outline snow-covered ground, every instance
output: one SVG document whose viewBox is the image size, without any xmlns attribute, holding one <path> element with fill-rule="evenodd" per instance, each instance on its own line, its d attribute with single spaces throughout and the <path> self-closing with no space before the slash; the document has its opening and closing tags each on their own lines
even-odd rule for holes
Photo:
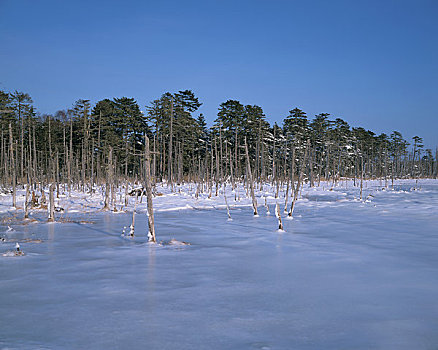
<svg viewBox="0 0 438 350">
<path fill-rule="evenodd" d="M 246 188 L 240 184 L 234 192 L 230 184 L 220 186 L 217 197 L 214 185 L 211 195 L 207 189 L 196 197 L 196 185 L 192 184 L 175 185 L 174 191 L 165 183 L 160 183 L 156 185 L 153 203 L 155 211 L 161 211 L 189 209 L 225 208 L 224 187 L 229 206 L 251 206 L 252 201 L 246 192 Z M 355 187 L 352 180 L 341 180 L 334 188 L 332 183 L 321 182 L 320 186 L 312 188 L 305 183 L 300 193 L 298 204 L 313 207 L 316 201 L 330 203 L 336 201 L 359 201 L 360 193 L 358 180 Z M 61 185 L 59 198 L 55 198 L 55 206 L 65 208 L 65 213 L 55 215 L 61 219 L 77 213 L 88 214 L 99 213 L 104 206 L 104 187 L 96 187 L 92 193 L 87 189 L 86 193 L 73 189 L 69 192 L 66 187 Z M 438 180 L 428 179 L 421 179 L 417 184 L 415 180 L 396 180 L 392 188 L 390 180 L 385 188 L 385 181 L 381 180 L 364 181 L 362 201 L 369 202 L 374 196 L 378 196 L 381 192 L 394 194 L 397 199 L 397 194 L 409 192 L 438 184 Z M 261 186 L 255 185 L 255 193 L 259 206 L 263 207 L 266 197 L 268 204 L 273 205 L 278 202 L 283 212 L 285 201 L 285 184 L 278 192 L 278 198 L 275 199 L 276 187 L 268 183 Z M 129 205 L 125 207 L 125 191 L 122 184 L 115 195 L 117 212 L 132 212 L 135 201 L 135 196 L 128 196 Z M 20 215 L 20 211 L 13 208 L 11 195 L 3 192 L 0 196 L 0 214 Z M 17 207 L 23 211 L 25 199 L 25 188 L 17 188 Z M 147 208 L 144 196 L 142 201 L 137 204 L 137 212 L 146 212 Z M 135 188 L 140 188 L 140 185 L 128 185 L 129 191 Z M 48 202 L 48 188 L 46 188 L 45 194 Z M 34 210 L 33 213 L 41 213 L 41 210 Z M 40 192 L 36 190 L 36 195 L 40 197 Z M 292 200 L 289 195 L 288 206 Z M 111 209 L 115 208 L 111 204 Z"/>
<path fill-rule="evenodd" d="M 21 210 L 12 209 L 10 196 L 0 197 L 1 220 L 0 235 L 5 241 L 0 243 L 0 252 L 13 251 L 17 242 L 26 255 L 16 257 L 0 256 L 0 349 L 411 349 L 435 349 L 438 345 L 438 254 L 438 180 L 419 180 L 418 188 L 413 180 L 397 180 L 393 189 L 382 190 L 384 183 L 367 181 L 363 195 L 364 201 L 359 200 L 359 189 L 344 181 L 332 190 L 326 185 L 316 188 L 304 187 L 291 221 L 283 217 L 285 232 L 278 232 L 273 204 L 277 202 L 284 208 L 283 191 L 277 200 L 269 186 L 257 192 L 260 217 L 254 217 L 244 190 L 239 188 L 240 201 L 235 201 L 229 185 L 227 195 L 233 221 L 228 221 L 223 196 L 208 198 L 207 193 L 195 198 L 195 186 L 186 185 L 174 194 L 165 186 L 158 186 L 157 191 L 163 194 L 154 198 L 157 239 L 163 244 L 146 244 L 146 227 L 145 200 L 137 208 L 135 238 L 121 237 L 123 229 L 131 224 L 134 199 L 130 199 L 128 213 L 99 212 L 104 202 L 101 194 L 85 195 L 74 191 L 71 196 L 61 196 L 58 203 L 66 212 L 56 217 L 64 223 L 46 223 L 46 212 L 32 211 L 33 221 L 23 224 Z M 272 215 L 266 215 L 263 196 L 267 196 Z M 173 238 L 191 245 L 167 244 Z M 22 207 L 23 191 L 16 203 Z M 123 203 L 118 196 L 118 209 Z"/>
</svg>

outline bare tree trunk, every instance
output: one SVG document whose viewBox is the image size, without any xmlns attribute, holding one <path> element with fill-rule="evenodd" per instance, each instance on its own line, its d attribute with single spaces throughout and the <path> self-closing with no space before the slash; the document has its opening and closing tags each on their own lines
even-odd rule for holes
<svg viewBox="0 0 438 350">
<path fill-rule="evenodd" d="M 209 194 L 208 198 L 211 198 L 212 194 L 213 180 L 213 168 L 214 164 L 213 153 L 213 147 L 211 147 L 210 154 L 211 158 L 210 165 L 210 175 L 209 190 Z M 211 146 L 213 146 L 212 144 Z"/>
<path fill-rule="evenodd" d="M 182 183 L 183 181 L 183 149 L 184 145 L 180 142 L 178 144 L 179 148 L 178 159 L 178 185 Z"/>
<path fill-rule="evenodd" d="M 154 187 L 156 183 L 156 149 L 156 136 L 154 135 L 153 153 L 153 160 L 152 177 L 152 181 Z"/>
<path fill-rule="evenodd" d="M 286 178 L 287 184 L 286 192 L 285 194 L 285 198 L 284 213 L 287 213 L 287 207 L 288 201 L 289 189 L 290 183 L 288 178 Z"/>
<path fill-rule="evenodd" d="M 25 215 L 24 213 L 24 218 L 28 218 L 29 216 L 29 204 L 30 188 L 29 181 L 26 186 L 26 192 L 24 205 L 24 209 Z"/>
<path fill-rule="evenodd" d="M 124 201 L 125 199 L 124 203 L 125 207 L 128 207 L 129 202 L 128 191 L 128 182 L 125 178 L 125 192 Z"/>
<path fill-rule="evenodd" d="M 86 172 L 85 174 L 86 169 L 86 165 L 85 150 L 85 145 L 83 140 L 82 144 L 82 148 L 81 157 L 82 161 L 81 168 L 82 187 L 81 185 L 83 191 L 84 191 L 86 180 Z"/>
<path fill-rule="evenodd" d="M 136 193 L 135 203 L 133 212 L 132 217 L 132 222 L 130 228 L 130 236 L 132 237 L 134 236 L 135 228 L 135 217 L 136 211 L 138 200 L 138 194 Z"/>
<path fill-rule="evenodd" d="M 220 178 L 222 182 L 223 180 L 223 156 L 222 137 L 222 123 L 220 120 L 219 127 L 219 141 L 220 151 L 219 168 Z M 217 156 L 217 153 L 216 154 Z"/>
<path fill-rule="evenodd" d="M 303 161 L 303 164 L 298 163 L 299 167 L 299 172 L 297 184 L 294 191 L 294 194 L 290 210 L 289 209 L 288 217 L 291 218 L 292 218 L 295 206 L 299 193 L 300 188 L 302 181 L 303 175 L 303 171 L 302 169 L 305 163 L 305 161 Z"/>
<path fill-rule="evenodd" d="M 217 146 L 216 138 L 215 136 L 214 142 L 215 148 L 216 166 L 215 178 L 216 180 L 216 196 L 218 196 L 218 191 L 220 184 L 219 163 L 218 149 Z"/>
<path fill-rule="evenodd" d="M 112 178 L 113 169 L 112 160 L 112 147 L 109 147 L 108 161 L 107 172 L 105 188 L 105 195 L 104 206 L 103 210 L 108 210 L 110 209 L 109 205 L 110 199 L 110 190 Z"/>
<path fill-rule="evenodd" d="M 273 145 L 273 151 L 272 168 L 272 183 L 273 185 L 276 178 L 276 167 L 275 163 L 276 149 L 275 144 L 276 138 L 275 140 L 276 134 L 276 130 L 274 127 L 274 133 L 273 138 L 274 136 Z M 278 191 L 275 197 L 276 199 L 278 195 Z"/>
<path fill-rule="evenodd" d="M 276 203 L 275 212 L 276 216 L 278 219 L 279 226 L 278 227 L 279 230 L 283 231 L 283 225 L 282 223 L 280 211 L 278 203 Z"/>
<path fill-rule="evenodd" d="M 252 199 L 252 203 L 255 217 L 256 216 L 258 215 L 257 206 L 257 201 L 255 197 L 254 190 L 254 188 L 252 176 L 250 162 L 246 137 L 245 138 L 245 149 L 247 165 L 247 176 L 250 188 L 250 192 Z"/>
<path fill-rule="evenodd" d="M 52 150 L 51 133 L 51 117 L 49 116 L 47 117 L 48 121 L 48 134 L 49 150 L 49 157 L 51 160 L 52 154 Z"/>
<path fill-rule="evenodd" d="M 101 127 L 102 111 L 100 111 L 99 114 L 98 130 L 97 141 L 97 145 L 96 168 L 96 183 L 99 184 L 100 184 L 101 166 L 100 164 L 101 160 Z"/>
<path fill-rule="evenodd" d="M 9 124 L 9 133 L 10 153 L 10 159 L 12 171 L 12 205 L 15 209 L 16 207 L 16 177 L 15 158 L 13 145 L 13 141 L 12 126 L 10 122 Z"/>
<path fill-rule="evenodd" d="M 260 164 L 260 149 L 261 131 L 261 119 L 259 122 L 259 126 L 258 131 L 256 145 L 256 178 L 261 180 L 260 177 L 261 177 Z"/>
<path fill-rule="evenodd" d="M 309 154 L 309 173 L 310 187 L 314 187 L 314 183 L 313 166 L 313 156 L 314 152 L 313 151 L 310 147 L 310 140 L 308 140 Z"/>
<path fill-rule="evenodd" d="M 57 151 L 55 161 L 56 162 L 55 166 L 56 176 L 55 175 L 56 184 L 57 198 L 59 198 L 59 154 Z"/>
<path fill-rule="evenodd" d="M 69 144 L 70 148 L 69 155 L 69 171 L 68 178 L 69 184 L 68 186 L 70 192 L 72 183 L 73 160 L 73 122 L 71 117 L 70 120 L 70 137 Z"/>
<path fill-rule="evenodd" d="M 435 173 L 434 178 L 437 179 L 438 177 L 438 147 L 436 148 L 435 159 Z"/>
<path fill-rule="evenodd" d="M 128 168 L 129 154 L 129 150 L 128 135 L 126 131 L 125 146 L 125 179 L 127 179 L 128 175 Z"/>
<path fill-rule="evenodd" d="M 33 171 L 32 167 L 33 163 L 32 158 L 32 145 L 31 128 L 31 124 L 29 119 L 28 124 L 28 165 L 27 176 L 28 184 L 30 181 L 30 185 L 33 181 Z"/>
<path fill-rule="evenodd" d="M 364 171 L 363 167 L 364 167 L 363 157 L 361 155 L 361 171 L 360 188 L 360 200 L 362 200 L 363 194 L 363 183 Z"/>
<path fill-rule="evenodd" d="M 230 161 L 229 159 L 230 167 L 230 172 L 232 188 L 233 190 L 235 189 L 235 185 L 233 169 L 233 162 L 232 158 L 231 147 L 229 151 Z"/>
<path fill-rule="evenodd" d="M 269 207 L 267 203 L 267 198 L 265 194 L 264 199 L 264 205 L 266 209 L 266 214 L 269 215 L 270 215 L 270 212 Z"/>
<path fill-rule="evenodd" d="M 225 189 L 224 191 L 224 197 L 227 211 L 228 219 L 228 220 L 232 220 L 230 213 L 230 209 L 228 204 L 227 199 L 225 192 Z"/>
<path fill-rule="evenodd" d="M 54 188 L 53 184 L 50 184 L 49 189 L 49 205 L 48 209 L 49 213 L 48 220 L 49 222 L 53 222 L 54 220 Z"/>
<path fill-rule="evenodd" d="M 171 99 L 171 108 L 170 125 L 169 144 L 168 148 L 169 146 L 168 153 L 169 151 L 168 160 L 168 183 L 170 183 L 172 191 L 173 191 L 172 171 L 172 148 L 173 128 L 173 96 Z"/>
<path fill-rule="evenodd" d="M 145 179 L 145 186 L 147 199 L 148 221 L 148 242 L 156 242 L 155 230 L 154 223 L 154 217 L 152 197 L 151 177 L 150 162 L 149 138 L 145 134 L 145 170 L 146 174 Z"/>
<path fill-rule="evenodd" d="M 239 175 L 238 157 L 238 135 L 237 128 L 236 126 L 235 135 L 235 168 L 235 172 L 237 178 Z"/>
</svg>

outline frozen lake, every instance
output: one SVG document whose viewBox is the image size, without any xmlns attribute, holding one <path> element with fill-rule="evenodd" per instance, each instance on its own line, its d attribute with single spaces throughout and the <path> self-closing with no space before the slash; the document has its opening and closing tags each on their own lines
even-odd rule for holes
<svg viewBox="0 0 438 350">
<path fill-rule="evenodd" d="M 167 211 L 155 213 L 157 240 L 167 241 L 173 239 L 189 242 L 190 246 L 150 245 L 146 243 L 146 216 L 142 214 L 136 216 L 136 239 L 121 238 L 122 227 L 130 225 L 131 214 L 99 214 L 85 218 L 93 223 L 70 223 L 11 225 L 14 231 L 6 232 L 7 226 L 0 226 L 0 232 L 9 242 L 0 243 L 2 253 L 29 237 L 42 243 L 20 243 L 27 256 L 21 257 L 0 257 L 0 349 L 391 349 L 438 349 L 438 182 L 429 181 L 420 191 L 411 191 L 409 186 L 398 186 L 395 191 L 378 191 L 365 203 L 351 200 L 335 201 L 336 196 L 309 195 L 297 204 L 294 220 L 284 220 L 285 232 L 277 232 L 275 215 L 266 216 L 264 207 L 260 207 L 260 217 L 254 218 L 249 207 L 233 208 L 230 222 L 224 209 Z M 86 217 L 77 213 L 72 219 L 79 220 Z"/>
</svg>

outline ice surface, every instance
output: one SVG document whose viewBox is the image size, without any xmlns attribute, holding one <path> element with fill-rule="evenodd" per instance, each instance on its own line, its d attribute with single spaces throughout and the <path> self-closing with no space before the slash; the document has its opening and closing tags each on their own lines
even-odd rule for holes
<svg viewBox="0 0 438 350">
<path fill-rule="evenodd" d="M 306 188 L 296 206 L 293 220 L 283 220 L 285 232 L 277 232 L 278 220 L 273 214 L 268 217 L 260 199 L 259 217 L 254 218 L 250 206 L 240 206 L 228 196 L 233 221 L 227 221 L 227 210 L 213 199 L 208 209 L 206 197 L 196 203 L 192 197 L 167 195 L 155 198 L 158 209 L 169 209 L 168 199 L 172 197 L 172 205 L 191 209 L 156 212 L 155 216 L 157 239 L 164 244 L 146 244 L 147 218 L 142 210 L 136 217 L 136 238 L 121 237 L 122 229 L 131 225 L 131 214 L 83 213 L 76 202 L 70 205 L 77 213 L 66 211 L 71 223 L 41 223 L 47 216 L 33 212 L 36 222 L 20 225 L 9 222 L 0 227 L 2 253 L 14 249 L 16 241 L 26 256 L 0 258 L 0 349 L 410 349 L 436 349 L 438 345 L 438 254 L 438 181 L 421 180 L 421 190 L 413 191 L 416 182 L 400 181 L 394 190 L 382 190 L 377 181 L 364 189 L 364 199 L 370 194 L 369 202 L 359 202 L 357 189 L 339 187 L 331 191 Z M 89 206 L 98 208 L 99 202 L 90 201 Z M 283 210 L 284 198 L 277 200 Z M 271 209 L 276 200 L 270 198 Z"/>
</svg>

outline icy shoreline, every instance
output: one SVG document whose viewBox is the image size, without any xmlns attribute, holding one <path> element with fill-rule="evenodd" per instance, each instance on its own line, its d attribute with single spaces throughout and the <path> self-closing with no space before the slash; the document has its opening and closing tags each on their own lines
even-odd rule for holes
<svg viewBox="0 0 438 350">
<path fill-rule="evenodd" d="M 155 190 L 158 195 L 153 198 L 154 212 L 194 209 L 226 208 L 224 196 L 224 186 L 220 187 L 215 197 L 215 186 L 210 197 L 208 191 L 199 194 L 196 199 L 196 184 L 187 184 L 176 186 L 174 193 L 166 183 L 157 183 Z M 297 205 L 316 202 L 324 202 L 347 201 L 355 202 L 359 201 L 360 194 L 359 181 L 353 186 L 353 180 L 342 180 L 333 188 L 331 183 L 323 182 L 318 186 L 311 188 L 308 184 L 304 184 L 299 197 Z M 96 187 L 95 193 L 90 194 L 73 190 L 69 192 L 63 190 L 67 187 L 61 185 L 59 198 L 55 198 L 55 205 L 64 209 L 64 215 L 56 214 L 57 217 L 75 213 L 94 214 L 101 212 L 104 202 L 103 187 Z M 438 179 L 422 179 L 418 181 L 410 179 L 399 179 L 394 181 L 394 189 L 389 180 L 385 188 L 385 180 L 368 180 L 364 182 L 362 199 L 365 203 L 381 192 L 402 193 L 417 189 L 422 190 L 425 186 L 438 185 Z M 275 198 L 276 188 L 264 183 L 262 192 L 260 186 L 256 186 L 255 194 L 260 208 L 266 201 L 270 206 L 278 203 L 282 212 L 285 204 L 285 185 L 279 189 L 278 198 Z M 228 183 L 225 188 L 225 193 L 230 207 L 242 207 L 251 206 L 251 199 L 247 196 L 245 188 L 241 184 L 237 185 L 237 189 L 233 191 Z M 0 193 L 0 214 L 10 213 L 23 211 L 25 196 L 25 189 L 17 189 L 17 209 L 11 206 L 13 196 L 4 193 Z M 135 196 L 128 196 L 128 205 L 125 207 L 125 189 L 121 186 L 116 196 L 116 206 L 117 212 L 107 211 L 117 213 L 132 212 L 135 201 Z M 142 201 L 138 203 L 136 211 L 145 214 L 147 210 L 145 197 Z M 34 209 L 30 212 L 43 213 L 43 209 Z M 290 206 L 291 199 L 289 195 L 287 205 Z M 129 186 L 130 190 L 135 187 Z"/>
</svg>

